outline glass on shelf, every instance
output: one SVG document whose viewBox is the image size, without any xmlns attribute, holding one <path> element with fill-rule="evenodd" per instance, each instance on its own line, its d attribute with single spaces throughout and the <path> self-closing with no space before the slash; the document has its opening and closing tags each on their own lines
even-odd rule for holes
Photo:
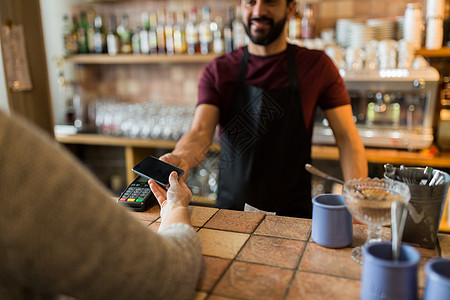
<svg viewBox="0 0 450 300">
<path fill-rule="evenodd" d="M 182 135 L 188 131 L 194 114 L 195 106 L 190 104 L 165 104 L 158 102 L 142 102 L 136 103 L 122 102 L 117 99 L 110 98 L 95 100 L 95 123 L 98 133 L 107 135 L 120 136 L 125 136 L 135 138 L 145 138 L 169 140 L 178 140 Z"/>
</svg>

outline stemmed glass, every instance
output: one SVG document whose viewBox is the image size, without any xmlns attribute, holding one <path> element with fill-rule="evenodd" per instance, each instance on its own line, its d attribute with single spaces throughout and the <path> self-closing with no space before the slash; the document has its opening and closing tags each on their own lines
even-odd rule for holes
<svg viewBox="0 0 450 300">
<path fill-rule="evenodd" d="M 368 225 L 368 236 L 364 245 L 353 249 L 351 253 L 352 259 L 361 264 L 362 262 L 362 247 L 369 243 L 381 241 L 381 226 L 389 223 L 391 219 L 391 205 L 395 200 L 407 204 L 410 198 L 410 192 L 408 186 L 404 183 L 388 179 L 368 178 L 362 178 L 348 181 L 344 184 L 343 193 L 346 205 L 350 213 L 358 220 Z"/>
</svg>

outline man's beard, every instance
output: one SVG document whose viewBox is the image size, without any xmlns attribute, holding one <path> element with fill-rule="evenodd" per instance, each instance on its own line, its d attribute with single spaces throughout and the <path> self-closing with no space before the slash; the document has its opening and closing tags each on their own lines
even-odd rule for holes
<svg viewBox="0 0 450 300">
<path fill-rule="evenodd" d="M 277 39 L 285 28 L 286 16 L 283 19 L 276 23 L 271 19 L 266 17 L 256 18 L 249 19 L 247 24 L 244 24 L 245 31 L 248 36 L 253 43 L 259 45 L 264 46 L 268 45 Z M 263 35 L 254 36 L 251 32 L 250 27 L 252 21 L 269 21 L 271 26 L 270 30 L 267 34 Z"/>
</svg>

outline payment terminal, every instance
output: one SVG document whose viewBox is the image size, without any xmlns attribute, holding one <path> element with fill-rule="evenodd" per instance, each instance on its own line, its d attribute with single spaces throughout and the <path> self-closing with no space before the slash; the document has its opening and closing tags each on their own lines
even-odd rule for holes
<svg viewBox="0 0 450 300">
<path fill-rule="evenodd" d="M 157 201 L 148 184 L 148 179 L 142 176 L 137 176 L 129 186 L 122 193 L 117 201 L 120 204 L 130 208 L 135 211 L 145 211 L 157 203 Z"/>
</svg>

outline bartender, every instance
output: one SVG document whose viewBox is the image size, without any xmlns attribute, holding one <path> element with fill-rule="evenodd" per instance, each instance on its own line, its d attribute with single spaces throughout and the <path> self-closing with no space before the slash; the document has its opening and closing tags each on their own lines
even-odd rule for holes
<svg viewBox="0 0 450 300">
<path fill-rule="evenodd" d="M 296 12 L 296 0 L 241 0 L 242 20 L 249 38 L 249 45 L 214 59 L 205 67 L 199 85 L 199 99 L 190 130 L 180 139 L 172 152 L 160 157 L 165 161 L 176 165 L 187 171 L 204 161 L 218 124 L 221 141 L 221 152 L 217 207 L 238 210 L 260 210 L 281 215 L 310 218 L 312 214 L 311 195 L 311 175 L 305 171 L 304 165 L 311 162 L 311 140 L 316 106 L 322 109 L 334 134 L 339 151 L 342 170 L 345 180 L 367 176 L 367 164 L 363 145 L 353 120 L 350 102 L 343 80 L 333 63 L 324 52 L 291 45 L 286 42 L 285 24 Z"/>
</svg>

